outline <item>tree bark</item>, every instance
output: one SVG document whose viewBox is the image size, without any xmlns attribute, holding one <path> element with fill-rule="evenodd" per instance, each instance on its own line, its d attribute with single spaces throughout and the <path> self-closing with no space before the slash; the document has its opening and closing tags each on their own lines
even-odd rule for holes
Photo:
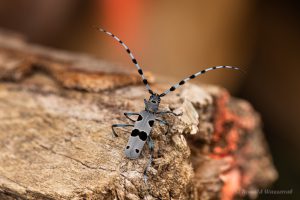
<svg viewBox="0 0 300 200">
<path fill-rule="evenodd" d="M 254 199 L 258 193 L 256 189 L 270 185 L 277 177 L 261 128 L 260 118 L 248 102 L 230 96 L 226 90 L 215 86 L 187 84 L 181 89 L 163 98 L 161 104 L 161 110 L 172 110 L 176 113 L 182 113 L 182 116 L 167 115 L 163 118 L 170 123 L 169 133 L 165 135 L 166 128 L 155 123 L 151 138 L 155 141 L 154 161 L 148 173 L 148 185 L 143 182 L 143 172 L 149 160 L 149 148 L 145 147 L 140 158 L 135 160 L 127 159 L 124 155 L 124 148 L 130 135 L 130 128 L 117 130 L 119 137 L 112 137 L 111 125 L 115 123 L 132 123 L 123 116 L 124 111 L 138 112 L 144 109 L 143 99 L 148 95 L 137 73 L 86 55 L 60 51 L 39 46 L 25 42 L 21 36 L 1 32 L 0 38 L 0 199 L 165 199 L 221 199 L 226 200 L 249 195 Z M 147 74 L 155 91 L 162 91 L 170 86 L 165 84 L 155 83 L 151 74 Z"/>
</svg>

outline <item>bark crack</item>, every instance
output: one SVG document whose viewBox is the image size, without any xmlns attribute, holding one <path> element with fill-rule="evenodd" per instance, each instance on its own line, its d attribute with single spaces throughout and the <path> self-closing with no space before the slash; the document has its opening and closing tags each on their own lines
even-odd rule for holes
<svg viewBox="0 0 300 200">
<path fill-rule="evenodd" d="M 8 176 L 0 175 L 2 177 L 12 182 L 25 189 L 26 191 L 27 189 L 28 188 L 23 185 L 10 178 L 6 177 Z"/>
<path fill-rule="evenodd" d="M 70 159 L 81 165 L 86 167 L 87 168 L 91 169 L 96 170 L 100 169 L 101 170 L 113 172 L 116 171 L 116 170 L 104 168 L 99 166 L 100 167 L 94 167 L 87 164 L 80 160 L 64 154 L 60 153 L 57 152 L 50 148 L 38 143 L 38 147 L 39 146 L 44 149 L 54 154 Z"/>
</svg>

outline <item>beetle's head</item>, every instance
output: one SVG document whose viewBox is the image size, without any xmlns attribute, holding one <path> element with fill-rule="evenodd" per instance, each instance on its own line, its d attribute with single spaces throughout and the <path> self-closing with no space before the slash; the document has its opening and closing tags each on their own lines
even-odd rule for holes
<svg viewBox="0 0 300 200">
<path fill-rule="evenodd" d="M 145 98 L 144 100 L 145 106 L 145 110 L 155 113 L 158 111 L 159 106 L 160 102 L 160 98 L 158 94 L 152 94 L 149 99 L 148 102 Z"/>
</svg>

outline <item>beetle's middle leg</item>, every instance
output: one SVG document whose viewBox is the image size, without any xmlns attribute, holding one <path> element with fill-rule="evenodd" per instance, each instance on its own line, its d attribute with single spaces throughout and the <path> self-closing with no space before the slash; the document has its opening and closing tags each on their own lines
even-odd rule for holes
<svg viewBox="0 0 300 200">
<path fill-rule="evenodd" d="M 123 127 L 132 127 L 135 125 L 129 124 L 113 124 L 112 127 L 112 131 L 114 136 L 117 137 L 118 137 L 118 136 L 115 131 L 114 128 Z"/>
<path fill-rule="evenodd" d="M 147 184 L 147 180 L 148 178 L 147 173 L 153 161 L 154 145 L 154 143 L 151 137 L 149 135 L 148 138 L 147 142 L 149 147 L 150 153 L 150 157 L 147 165 L 145 169 L 143 175 L 144 173 L 144 180 L 145 184 Z"/>
</svg>

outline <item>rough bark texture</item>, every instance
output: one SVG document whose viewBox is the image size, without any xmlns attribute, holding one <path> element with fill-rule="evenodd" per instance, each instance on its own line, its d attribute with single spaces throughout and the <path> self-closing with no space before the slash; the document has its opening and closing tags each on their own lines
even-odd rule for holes
<svg viewBox="0 0 300 200">
<path fill-rule="evenodd" d="M 143 171 L 149 159 L 149 151 L 146 146 L 139 160 L 126 159 L 123 152 L 131 129 L 119 129 L 117 139 L 112 136 L 111 123 L 131 123 L 122 114 L 126 111 L 140 112 L 144 107 L 142 99 L 148 95 L 135 71 L 128 72 L 121 68 L 88 56 L 47 49 L 26 43 L 19 37 L 1 33 L 0 38 L 0 109 L 0 199 L 164 199 L 220 199 L 227 200 L 246 195 L 248 190 L 267 186 L 273 182 L 277 176 L 261 130 L 260 117 L 247 102 L 232 97 L 223 89 L 213 86 L 197 86 L 190 84 L 162 99 L 161 110 L 170 110 L 184 114 L 180 117 L 168 116 L 164 118 L 172 125 L 168 134 L 164 136 L 165 128 L 156 123 L 151 136 L 155 142 L 154 161 L 148 173 L 148 186 L 143 183 Z M 169 86 L 162 84 L 153 84 L 153 89 L 160 91 Z M 251 197 L 255 197 L 255 193 L 251 193 Z"/>
</svg>

